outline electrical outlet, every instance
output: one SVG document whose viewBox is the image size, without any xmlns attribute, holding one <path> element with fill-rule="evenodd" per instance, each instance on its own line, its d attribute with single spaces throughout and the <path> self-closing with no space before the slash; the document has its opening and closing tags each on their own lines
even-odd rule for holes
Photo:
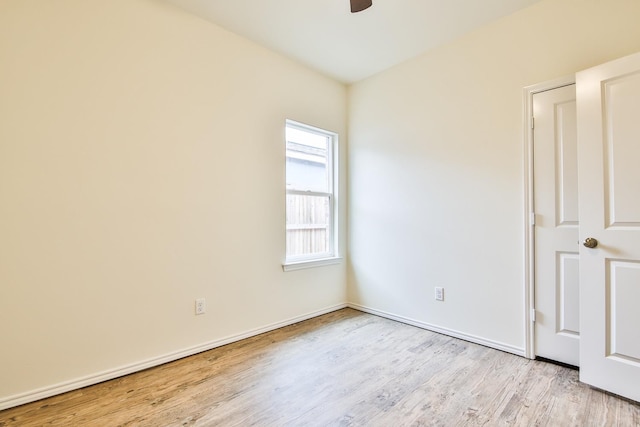
<svg viewBox="0 0 640 427">
<path fill-rule="evenodd" d="M 205 314 L 206 310 L 206 301 L 204 298 L 200 298 L 195 300 L 195 314 L 198 315 Z"/>
<path fill-rule="evenodd" d="M 438 301 L 444 301 L 444 288 L 442 287 L 435 287 L 435 299 Z"/>
</svg>

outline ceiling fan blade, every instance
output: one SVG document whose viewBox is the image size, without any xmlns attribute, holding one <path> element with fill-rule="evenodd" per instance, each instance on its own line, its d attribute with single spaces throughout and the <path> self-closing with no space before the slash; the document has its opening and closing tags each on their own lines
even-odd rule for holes
<svg viewBox="0 0 640 427">
<path fill-rule="evenodd" d="M 372 6 L 372 0 L 351 0 L 351 12 L 353 13 L 360 12 Z"/>
</svg>

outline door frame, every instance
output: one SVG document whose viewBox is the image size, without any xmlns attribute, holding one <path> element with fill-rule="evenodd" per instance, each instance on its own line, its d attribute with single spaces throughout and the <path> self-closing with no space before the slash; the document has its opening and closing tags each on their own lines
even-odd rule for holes
<svg viewBox="0 0 640 427">
<path fill-rule="evenodd" d="M 533 95 L 543 92 L 575 84 L 576 80 L 575 74 L 528 86 L 523 89 L 523 151 L 524 173 L 523 179 L 524 191 L 523 212 L 524 232 L 524 288 L 523 297 L 524 317 L 525 357 L 535 359 L 535 320 L 534 316 L 535 302 L 535 253 L 534 249 L 535 237 L 534 189 L 533 148 Z"/>
</svg>

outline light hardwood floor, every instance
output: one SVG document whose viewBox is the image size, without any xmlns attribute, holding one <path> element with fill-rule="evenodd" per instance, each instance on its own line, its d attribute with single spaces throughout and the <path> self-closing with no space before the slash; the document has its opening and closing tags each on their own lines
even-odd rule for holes
<svg viewBox="0 0 640 427">
<path fill-rule="evenodd" d="M 543 362 L 534 361 L 353 310 L 345 309 L 125 377 L 0 412 L 0 426 L 269 426 L 463 426 L 467 425 L 564 426 L 640 426 L 640 405 L 590 388 L 578 382 L 576 371 Z"/>
</svg>

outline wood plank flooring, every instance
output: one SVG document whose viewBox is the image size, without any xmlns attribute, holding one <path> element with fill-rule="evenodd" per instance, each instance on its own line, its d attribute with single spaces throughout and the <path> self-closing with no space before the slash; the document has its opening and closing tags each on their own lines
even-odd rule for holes
<svg viewBox="0 0 640 427">
<path fill-rule="evenodd" d="M 640 405 L 579 384 L 577 371 L 543 362 L 537 362 L 350 309 L 344 309 L 320 317 L 121 378 L 0 412 L 0 426 L 386 426 L 640 426 Z"/>
</svg>

